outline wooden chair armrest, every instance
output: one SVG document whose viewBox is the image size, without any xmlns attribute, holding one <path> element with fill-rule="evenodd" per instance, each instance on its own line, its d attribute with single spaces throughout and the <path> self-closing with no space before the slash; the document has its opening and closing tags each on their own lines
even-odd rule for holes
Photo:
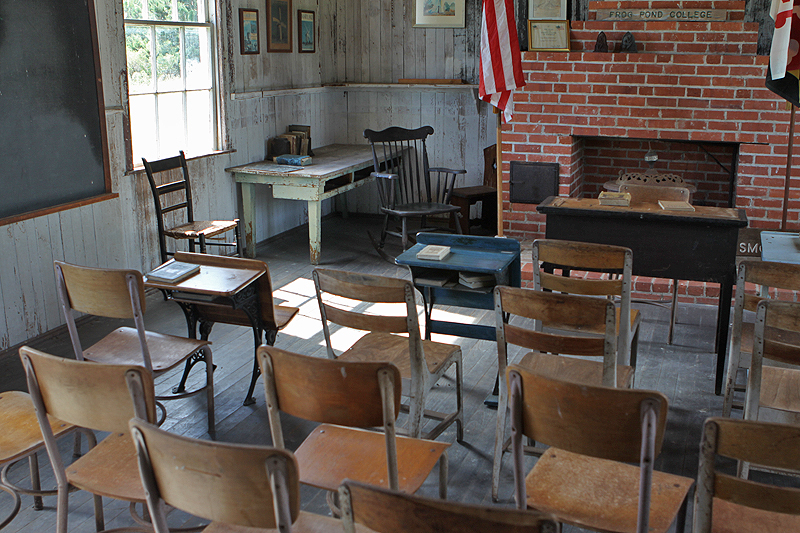
<svg viewBox="0 0 800 533">
<path fill-rule="evenodd" d="M 465 174 L 467 171 L 464 169 L 452 169 L 441 167 L 431 167 L 430 169 L 429 167 L 429 172 L 439 172 L 457 174 Z"/>
</svg>

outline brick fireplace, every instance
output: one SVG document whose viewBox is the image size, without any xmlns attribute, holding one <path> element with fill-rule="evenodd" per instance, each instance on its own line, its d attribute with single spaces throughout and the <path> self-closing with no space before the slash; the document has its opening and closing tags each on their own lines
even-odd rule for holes
<svg viewBox="0 0 800 533">
<path fill-rule="evenodd" d="M 697 187 L 695 203 L 745 208 L 751 227 L 775 230 L 780 227 L 789 117 L 785 102 L 764 87 L 768 57 L 756 55 L 758 23 L 743 23 L 744 1 L 656 2 L 624 2 L 625 9 L 644 8 L 724 9 L 728 20 L 713 22 L 623 21 L 592 20 L 598 9 L 619 9 L 623 2 L 591 2 L 587 21 L 571 21 L 570 52 L 524 52 L 522 59 L 527 85 L 514 96 L 515 112 L 513 122 L 503 126 L 504 233 L 527 241 L 544 235 L 544 216 L 537 214 L 536 205 L 509 202 L 509 161 L 559 163 L 559 195 L 596 197 L 605 182 L 616 178 L 620 171 L 633 172 L 648 168 L 643 155 L 651 149 L 660 157 L 653 167 L 660 172 L 678 174 Z M 684 301 L 714 303 L 719 287 L 684 281 L 679 289 Z M 670 282 L 640 278 L 635 286 L 641 297 L 656 297 L 669 290 Z M 635 36 L 638 53 L 615 53 L 628 30 Z M 600 30 L 607 34 L 609 53 L 592 52 Z M 788 228 L 798 228 L 798 204 L 790 204 Z M 792 192 L 792 200 L 800 199 L 800 189 Z"/>
</svg>

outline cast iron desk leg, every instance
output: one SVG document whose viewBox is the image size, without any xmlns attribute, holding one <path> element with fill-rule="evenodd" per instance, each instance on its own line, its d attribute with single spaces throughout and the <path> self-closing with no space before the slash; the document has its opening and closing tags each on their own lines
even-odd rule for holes
<svg viewBox="0 0 800 533">
<path fill-rule="evenodd" d="M 720 283 L 720 292 L 718 310 L 716 339 L 715 342 L 716 360 L 715 395 L 721 394 L 725 368 L 727 340 L 729 327 L 730 313 L 733 284 L 732 280 Z"/>
</svg>

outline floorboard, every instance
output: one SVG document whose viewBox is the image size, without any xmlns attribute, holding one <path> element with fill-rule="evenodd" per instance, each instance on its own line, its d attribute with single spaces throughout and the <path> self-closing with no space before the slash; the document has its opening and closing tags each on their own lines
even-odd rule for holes
<svg viewBox="0 0 800 533">
<path fill-rule="evenodd" d="M 670 400 L 669 422 L 663 451 L 656 465 L 658 469 L 695 478 L 701 425 L 705 417 L 721 414 L 722 399 L 713 394 L 715 306 L 680 305 L 674 345 L 666 345 L 669 315 L 669 306 L 636 303 L 642 314 L 636 387 L 661 390 Z M 438 340 L 461 344 L 464 363 L 465 443 L 456 443 L 454 427 L 445 432 L 439 439 L 453 443 L 449 450 L 449 497 L 456 501 L 490 504 L 491 459 L 497 413 L 482 404 L 496 380 L 496 346 L 489 342 L 438 336 Z M 217 438 L 222 441 L 271 445 L 262 382 L 258 380 L 255 405 L 242 406 L 253 367 L 253 339 L 251 329 L 227 325 L 215 325 L 211 334 L 215 371 Z M 326 356 L 308 258 L 307 228 L 301 227 L 260 245 L 257 256 L 269 264 L 277 302 L 302 308 L 299 315 L 277 338 L 276 347 L 321 357 Z M 408 278 L 408 271 L 382 260 L 372 247 L 366 231 L 380 232 L 376 219 L 353 216 L 326 218 L 323 223 L 322 267 L 342 269 Z M 168 415 L 165 427 L 180 434 L 208 439 L 204 394 L 186 400 L 167 403 Z M 152 292 L 147 297 L 146 327 L 166 333 L 185 335 L 187 327 L 178 305 L 164 301 L 160 293 Z M 23 510 L 8 528 L 8 532 L 36 532 L 55 528 L 55 497 L 45 498 L 45 510 L 33 512 L 30 498 L 23 496 Z M 71 494 L 70 531 L 94 531 L 91 497 L 79 492 Z M 22 370 L 16 353 L 0 353 L 0 390 L 25 389 Z M 81 322 L 80 330 L 86 346 L 119 325 L 119 321 L 93 320 Z M 66 331 L 33 342 L 34 347 L 59 355 L 72 356 Z M 286 417 L 284 428 L 287 446 L 295 448 L 315 424 Z M 513 483 L 510 458 L 506 455 L 503 465 L 499 506 L 513 506 Z M 302 489 L 303 508 L 313 512 L 328 513 L 324 494 L 312 488 Z M 450 408 L 454 389 L 453 370 L 433 393 L 434 402 Z M 108 524 L 129 525 L 126 505 L 106 500 Z M 493 324 L 493 312 L 448 308 L 448 312 L 464 315 L 462 320 Z M 157 391 L 165 392 L 178 380 L 178 369 L 157 381 Z M 437 494 L 438 475 L 434 472 L 420 492 L 431 497 Z M 12 479 L 25 481 L 28 467 L 22 462 L 12 469 Z M 182 524 L 193 519 L 176 513 L 170 520 Z M 9 501 L 0 494 L 0 514 L 8 508 Z M 71 453 L 71 438 L 61 444 L 66 455 Z M 53 484 L 52 474 L 43 473 L 43 484 Z M 387 245 L 388 253 L 398 254 L 399 246 Z M 190 383 L 202 383 L 204 377 L 201 371 Z M 567 526 L 564 531 L 581 531 Z M 48 465 L 44 455 L 39 463 Z"/>
</svg>

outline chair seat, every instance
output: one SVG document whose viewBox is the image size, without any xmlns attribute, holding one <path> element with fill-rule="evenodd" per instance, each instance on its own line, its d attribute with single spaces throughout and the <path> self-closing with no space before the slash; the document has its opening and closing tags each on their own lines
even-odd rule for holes
<svg viewBox="0 0 800 533">
<path fill-rule="evenodd" d="M 300 468 L 300 482 L 334 492 L 345 479 L 349 479 L 388 488 L 388 478 L 386 450 L 386 437 L 384 433 L 348 427 L 323 424 L 315 428 L 295 452 Z M 450 444 L 435 441 L 405 437 L 397 435 L 397 462 L 399 477 L 399 490 L 411 494 L 418 490 Z"/>
<path fill-rule="evenodd" d="M 432 215 L 450 213 L 459 211 L 461 207 L 449 204 L 421 202 L 419 203 L 413 203 L 397 205 L 392 209 L 388 208 L 381 208 L 383 212 L 392 215 L 402 217 L 415 216 Z"/>
<path fill-rule="evenodd" d="M 292 533 L 342 533 L 342 521 L 336 518 L 325 516 L 303 511 L 300 511 L 297 519 L 291 526 Z M 203 533 L 279 533 L 277 528 L 254 528 L 221 523 L 217 522 L 211 522 L 203 531 Z M 355 524 L 355 530 L 359 533 L 363 532 L 365 533 L 373 531 L 359 524 Z"/>
<path fill-rule="evenodd" d="M 70 484 L 80 489 L 106 497 L 127 501 L 145 502 L 145 494 L 139 472 L 136 451 L 130 433 L 116 433 L 108 436 L 95 447 L 71 464 L 66 467 L 67 478 Z"/>
<path fill-rule="evenodd" d="M 800 531 L 800 516 L 771 512 L 735 504 L 718 498 L 713 498 L 713 511 L 712 533 L 747 533 L 759 531 L 768 532 L 777 532 Z"/>
<path fill-rule="evenodd" d="M 180 239 L 194 239 L 198 238 L 202 235 L 205 237 L 212 237 L 230 231 L 238 226 L 238 221 L 195 221 L 163 230 L 164 234 L 173 238 Z"/>
<path fill-rule="evenodd" d="M 526 478 L 527 502 L 529 507 L 556 515 L 560 521 L 595 530 L 625 533 L 635 533 L 637 524 L 637 508 L 640 471 L 639 467 L 613 461 L 576 454 L 551 447 L 541 457 Z M 664 532 L 669 529 L 694 482 L 691 478 L 654 471 L 652 495 L 650 507 L 650 533 Z"/>
<path fill-rule="evenodd" d="M 90 361 L 109 364 L 142 365 L 143 359 L 137 331 L 133 328 L 123 327 L 117 329 L 89 348 L 84 351 L 84 358 Z M 160 373 L 176 366 L 211 342 L 155 333 L 147 331 L 146 336 L 154 373 Z"/>
<path fill-rule="evenodd" d="M 44 445 L 42 434 L 31 398 L 27 393 L 19 391 L 7 391 L 0 393 L 0 415 L 2 419 L 2 432 L 0 432 L 0 465 L 24 458 Z M 75 426 L 50 417 L 50 425 L 56 439 L 70 431 L 75 430 Z"/>
<path fill-rule="evenodd" d="M 384 361 L 391 362 L 397 366 L 404 380 L 411 378 L 411 362 L 409 352 L 409 341 L 407 336 L 396 335 L 387 333 L 373 332 L 362 337 L 349 349 L 340 355 L 339 359 L 346 361 Z M 460 346 L 424 340 L 422 342 L 429 373 L 439 375 L 448 366 L 454 354 L 460 351 Z"/>
<path fill-rule="evenodd" d="M 786 411 L 800 412 L 800 370 L 792 368 L 783 368 L 768 366 L 762 366 L 762 378 L 760 400 L 760 406 L 762 407 Z"/>
<path fill-rule="evenodd" d="M 497 190 L 493 187 L 482 185 L 475 186 L 454 188 L 451 194 L 451 198 L 453 197 L 464 198 L 476 201 L 483 198 L 495 197 Z"/>
<path fill-rule="evenodd" d="M 523 356 L 518 365 L 531 371 L 545 376 L 587 385 L 602 386 L 603 362 L 581 358 L 550 354 L 533 351 Z M 630 388 L 634 377 L 634 368 L 630 366 L 617 365 L 617 387 L 624 388 Z"/>
</svg>

